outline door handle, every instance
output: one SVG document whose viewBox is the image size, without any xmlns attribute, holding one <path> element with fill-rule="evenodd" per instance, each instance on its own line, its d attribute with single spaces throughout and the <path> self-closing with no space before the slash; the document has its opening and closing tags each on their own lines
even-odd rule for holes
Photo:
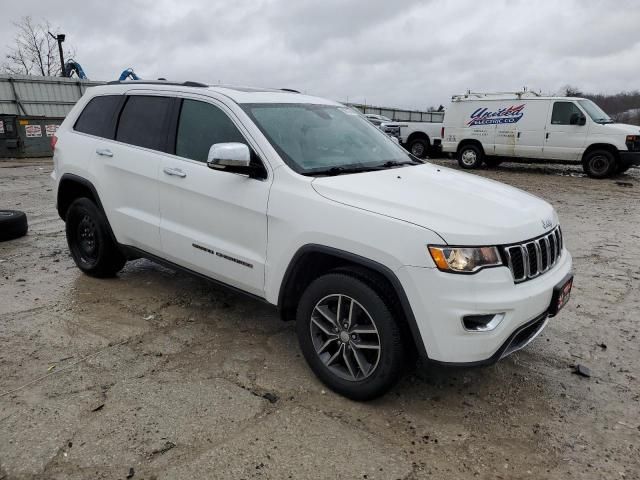
<svg viewBox="0 0 640 480">
<path fill-rule="evenodd" d="M 107 157 L 113 157 L 113 154 L 110 149 L 104 148 L 100 148 L 96 149 L 96 154 Z"/>
<path fill-rule="evenodd" d="M 176 168 L 172 168 L 166 167 L 163 170 L 164 173 L 171 176 L 176 176 L 180 178 L 182 178 L 186 177 L 186 173 L 180 169 Z"/>
<path fill-rule="evenodd" d="M 549 132 L 547 132 L 545 138 L 548 139 L 549 137 Z"/>
<path fill-rule="evenodd" d="M 521 133 L 519 130 L 517 133 L 517 138 L 520 138 Z"/>
</svg>

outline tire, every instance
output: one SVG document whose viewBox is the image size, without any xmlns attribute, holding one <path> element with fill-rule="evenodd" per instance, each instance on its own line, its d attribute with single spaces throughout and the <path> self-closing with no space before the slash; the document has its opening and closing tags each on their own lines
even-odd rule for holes
<svg viewBox="0 0 640 480">
<path fill-rule="evenodd" d="M 423 159 L 426 158 L 429 148 L 429 144 L 428 140 L 424 139 L 417 139 L 412 141 L 411 141 L 409 146 L 409 150 L 413 156 Z"/>
<path fill-rule="evenodd" d="M 494 158 L 486 158 L 484 161 L 488 168 L 495 168 L 499 166 L 502 162 L 502 160 Z"/>
<path fill-rule="evenodd" d="M 364 282 L 348 274 L 335 272 L 323 275 L 310 284 L 299 301 L 296 317 L 296 328 L 301 350 L 309 366 L 322 382 L 334 391 L 350 399 L 364 401 L 376 398 L 387 392 L 399 379 L 404 361 L 404 352 L 401 331 L 391 309 L 379 294 Z M 340 325 L 335 324 L 338 302 L 340 302 Z M 351 325 L 346 324 L 350 310 L 352 314 Z"/>
<path fill-rule="evenodd" d="M 461 168 L 466 169 L 475 169 L 480 167 L 484 159 L 484 155 L 480 147 L 473 144 L 462 145 L 458 151 L 458 162 Z"/>
<path fill-rule="evenodd" d="M 617 170 L 617 163 L 613 154 L 606 150 L 593 150 L 586 155 L 583 160 L 583 168 L 586 174 L 590 177 L 598 179 L 606 178 L 612 175 Z"/>
<path fill-rule="evenodd" d="M 18 238 L 27 234 L 28 228 L 28 223 L 26 215 L 24 212 L 13 210 L 0 210 L 0 241 L 4 241 Z"/>
<path fill-rule="evenodd" d="M 67 242 L 72 256 L 78 268 L 88 275 L 101 278 L 113 276 L 122 269 L 126 262 L 126 258 L 122 254 L 110 234 L 108 222 L 105 216 L 92 201 L 86 198 L 79 198 L 72 203 L 66 212 L 66 232 Z"/>
</svg>

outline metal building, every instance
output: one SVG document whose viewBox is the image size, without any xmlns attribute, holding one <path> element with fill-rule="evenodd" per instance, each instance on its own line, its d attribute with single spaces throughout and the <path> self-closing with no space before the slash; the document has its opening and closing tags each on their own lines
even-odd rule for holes
<svg viewBox="0 0 640 480">
<path fill-rule="evenodd" d="M 89 87 L 105 83 L 74 78 L 0 75 L 0 158 L 15 158 L 45 156 L 51 156 L 50 139 L 66 115 Z"/>
</svg>

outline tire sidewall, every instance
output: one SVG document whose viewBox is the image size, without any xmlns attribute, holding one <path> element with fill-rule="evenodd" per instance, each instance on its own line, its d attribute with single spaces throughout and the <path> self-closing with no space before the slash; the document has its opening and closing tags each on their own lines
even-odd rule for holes
<svg viewBox="0 0 640 480">
<path fill-rule="evenodd" d="M 388 307 L 376 292 L 357 278 L 340 273 L 326 274 L 312 282 L 299 301 L 296 318 L 296 329 L 302 352 L 310 367 L 323 383 L 336 392 L 355 400 L 368 400 L 381 395 L 390 389 L 398 378 L 398 369 L 402 362 L 402 351 L 400 330 Z M 367 378 L 357 381 L 350 381 L 339 378 L 328 370 L 317 354 L 313 345 L 310 330 L 311 315 L 318 301 L 330 294 L 343 294 L 355 299 L 365 308 L 372 318 L 378 331 L 381 344 L 381 355 L 375 371 Z"/>
<path fill-rule="evenodd" d="M 74 201 L 68 209 L 66 217 L 66 236 L 69 249 L 73 258 L 80 269 L 86 272 L 91 272 L 99 266 L 101 260 L 104 256 L 105 246 L 105 237 L 106 233 L 104 217 L 93 202 L 85 198 L 81 198 Z M 97 249 L 97 253 L 95 261 L 88 261 L 82 257 L 78 243 L 77 234 L 77 226 L 85 214 L 91 217 L 94 222 L 96 229 L 95 237 Z"/>
<path fill-rule="evenodd" d="M 595 150 L 587 155 L 584 161 L 584 169 L 588 176 L 599 179 L 606 178 L 612 175 L 617 169 L 616 159 L 611 153 L 605 150 Z M 595 163 L 600 158 L 604 158 L 609 162 L 605 169 L 594 169 Z"/>
<path fill-rule="evenodd" d="M 16 210 L 10 210 L 0 209 L 0 241 L 12 240 L 26 235 L 28 231 L 28 223 L 26 214 L 24 212 Z"/>
<path fill-rule="evenodd" d="M 480 167 L 483 161 L 483 155 L 481 150 L 478 146 L 474 145 L 465 145 L 461 147 L 458 153 L 458 162 L 461 168 L 466 169 L 475 169 Z M 476 158 L 473 164 L 468 164 L 464 163 L 463 158 L 464 154 L 468 151 L 472 151 L 476 154 Z"/>
<path fill-rule="evenodd" d="M 425 158 L 427 154 L 428 146 L 428 144 L 426 140 L 422 139 L 415 139 L 417 140 L 413 140 L 410 144 L 410 150 L 411 154 L 419 158 Z M 422 147 L 422 152 L 418 154 L 413 153 L 414 146 L 416 146 L 417 145 L 421 145 Z"/>
</svg>

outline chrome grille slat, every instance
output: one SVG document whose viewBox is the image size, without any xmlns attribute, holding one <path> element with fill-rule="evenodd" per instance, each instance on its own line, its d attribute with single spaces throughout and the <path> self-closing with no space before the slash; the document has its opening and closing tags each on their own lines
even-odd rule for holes
<svg viewBox="0 0 640 480">
<path fill-rule="evenodd" d="M 561 256 L 562 250 L 562 235 L 559 226 L 550 232 L 534 239 L 519 244 L 506 246 L 502 248 L 507 265 L 513 276 L 515 284 L 535 278 L 545 273 L 553 268 Z M 520 265 L 519 258 L 522 258 L 522 265 Z"/>
</svg>

